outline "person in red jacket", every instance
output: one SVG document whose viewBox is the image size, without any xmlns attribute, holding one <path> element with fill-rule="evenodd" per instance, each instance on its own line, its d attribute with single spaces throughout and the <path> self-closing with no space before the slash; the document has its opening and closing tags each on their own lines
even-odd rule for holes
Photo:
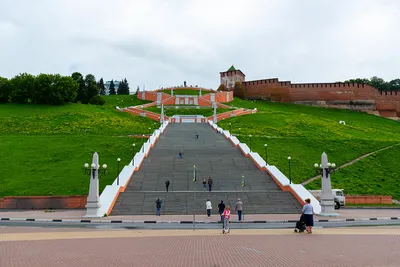
<svg viewBox="0 0 400 267">
<path fill-rule="evenodd" d="M 229 222 L 231 211 L 230 206 L 226 206 L 226 207 L 222 214 L 223 220 L 223 233 L 230 232 L 229 226 Z"/>
</svg>

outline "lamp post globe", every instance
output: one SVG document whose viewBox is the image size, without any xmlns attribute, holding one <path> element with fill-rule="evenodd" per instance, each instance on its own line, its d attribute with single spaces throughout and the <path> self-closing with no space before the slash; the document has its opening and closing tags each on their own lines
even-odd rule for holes
<svg viewBox="0 0 400 267">
<path fill-rule="evenodd" d="M 88 162 L 87 164 L 86 162 L 84 165 L 85 168 L 88 168 L 89 166 Z"/>
<path fill-rule="evenodd" d="M 102 165 L 103 169 L 107 169 L 107 165 L 105 164 Z"/>
<path fill-rule="evenodd" d="M 314 166 L 316 168 L 320 167 L 319 166 L 318 163 L 315 163 Z"/>
<path fill-rule="evenodd" d="M 117 158 L 118 163 L 121 159 L 119 158 Z"/>
<path fill-rule="evenodd" d="M 328 162 L 327 164 L 328 168 L 332 167 L 332 164 Z"/>
<path fill-rule="evenodd" d="M 334 163 L 331 164 L 332 168 L 336 168 L 336 164 Z"/>
<path fill-rule="evenodd" d="M 94 168 L 92 169 L 96 168 L 96 164 L 94 163 L 93 163 L 91 164 L 91 168 Z"/>
</svg>

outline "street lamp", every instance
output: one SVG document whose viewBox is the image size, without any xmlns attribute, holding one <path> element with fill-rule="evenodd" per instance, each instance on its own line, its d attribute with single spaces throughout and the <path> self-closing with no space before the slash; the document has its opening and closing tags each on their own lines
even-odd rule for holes
<svg viewBox="0 0 400 267">
<path fill-rule="evenodd" d="M 265 152 L 265 158 L 266 164 L 268 164 L 267 155 L 267 144 L 264 144 Z"/>
<path fill-rule="evenodd" d="M 230 129 L 229 131 L 231 134 L 231 128 L 232 124 L 230 122 L 229 125 Z"/>
<path fill-rule="evenodd" d="M 239 127 L 239 137 L 240 135 L 241 127 L 240 129 Z"/>
<path fill-rule="evenodd" d="M 149 129 L 149 136 L 151 133 L 151 127 L 147 128 Z"/>
<path fill-rule="evenodd" d="M 195 213 L 196 197 L 196 188 L 195 183 L 197 179 L 195 178 L 197 178 L 196 165 L 193 165 L 193 191 L 194 195 L 193 208 L 193 232 L 195 229 Z"/>
<path fill-rule="evenodd" d="M 85 175 L 90 174 L 92 173 L 92 177 L 94 180 L 95 176 L 95 172 L 97 171 L 99 176 L 100 177 L 106 174 L 107 170 L 107 165 L 105 164 L 102 165 L 102 170 L 98 164 L 97 167 L 95 163 L 92 163 L 90 166 L 92 168 L 89 168 L 89 165 L 90 164 L 86 163 L 84 165 L 84 173 Z"/>
<path fill-rule="evenodd" d="M 135 152 L 135 143 L 133 143 L 132 146 L 132 159 L 133 157 L 132 162 L 132 166 L 134 166 L 134 162 Z"/>
<path fill-rule="evenodd" d="M 335 172 L 336 170 L 336 164 L 334 163 L 327 163 L 327 168 L 322 168 L 322 165 L 315 162 L 314 167 L 316 171 L 316 174 L 323 175 L 323 171 L 325 170 L 327 175 Z"/>
<path fill-rule="evenodd" d="M 292 181 L 291 174 L 291 158 L 289 155 L 288 158 L 286 159 L 288 159 L 289 173 L 289 179 L 291 185 L 291 179 Z"/>
<path fill-rule="evenodd" d="M 250 141 L 249 139 L 250 147 L 250 153 L 252 149 L 251 150 L 252 146 L 252 141 L 251 143 L 252 139 L 251 140 L 252 136 L 253 135 L 249 135 Z"/>
<path fill-rule="evenodd" d="M 119 174 L 120 170 L 119 172 L 120 166 L 120 160 L 122 159 L 118 158 L 117 159 L 118 166 L 117 175 L 117 185 L 119 185 Z"/>
<path fill-rule="evenodd" d="M 143 133 L 142 138 L 142 142 L 143 154 L 144 152 L 144 142 L 145 136 Z"/>
</svg>

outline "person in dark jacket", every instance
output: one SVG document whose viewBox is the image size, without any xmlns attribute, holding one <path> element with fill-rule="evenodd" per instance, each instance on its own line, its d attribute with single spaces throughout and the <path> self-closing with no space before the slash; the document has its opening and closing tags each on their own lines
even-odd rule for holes
<svg viewBox="0 0 400 267">
<path fill-rule="evenodd" d="M 169 184 L 170 186 L 170 181 L 168 179 L 165 183 L 167 193 L 168 192 Z"/>
<path fill-rule="evenodd" d="M 223 221 L 222 214 L 224 212 L 225 208 L 225 203 L 224 205 L 223 200 L 221 200 L 221 201 L 218 205 L 218 207 L 219 213 L 221 217 L 221 221 Z"/>
<path fill-rule="evenodd" d="M 209 177 L 208 181 L 209 191 L 211 192 L 212 191 L 212 187 L 213 181 L 211 177 Z"/>
<path fill-rule="evenodd" d="M 159 199 L 159 197 L 156 201 L 156 216 L 160 216 L 160 212 L 162 204 L 162 200 Z"/>
</svg>

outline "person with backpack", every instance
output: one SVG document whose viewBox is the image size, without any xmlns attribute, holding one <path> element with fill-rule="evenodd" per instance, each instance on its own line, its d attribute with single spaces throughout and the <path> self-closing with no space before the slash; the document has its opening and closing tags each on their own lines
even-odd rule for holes
<svg viewBox="0 0 400 267">
<path fill-rule="evenodd" d="M 162 205 L 162 200 L 159 199 L 159 197 L 156 201 L 156 216 L 160 216 L 160 212 Z"/>
</svg>

